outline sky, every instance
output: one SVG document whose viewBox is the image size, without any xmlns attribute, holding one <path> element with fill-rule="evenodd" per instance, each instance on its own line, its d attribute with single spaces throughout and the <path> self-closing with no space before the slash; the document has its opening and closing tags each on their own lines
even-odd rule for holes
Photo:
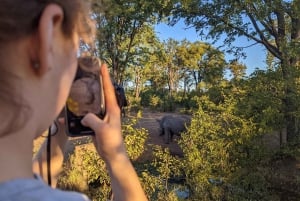
<svg viewBox="0 0 300 201">
<path fill-rule="evenodd" d="M 193 42 L 197 41 L 210 42 L 208 41 L 203 41 L 197 34 L 194 28 L 192 28 L 186 29 L 186 27 L 183 21 L 181 21 L 172 27 L 162 23 L 156 26 L 155 29 L 156 32 L 158 37 L 161 41 L 166 40 L 170 38 L 180 41 L 186 39 L 189 41 Z M 244 49 L 244 51 L 247 57 L 244 59 L 240 59 L 240 62 L 246 65 L 247 66 L 246 75 L 250 75 L 256 68 L 263 69 L 267 68 L 266 67 L 266 62 L 265 64 L 266 56 L 266 52 L 265 48 L 261 45 L 255 45 L 248 48 Z M 253 41 L 249 41 L 244 37 L 236 38 L 235 45 L 245 47 L 250 45 L 253 44 Z M 225 56 L 227 61 L 234 58 L 232 55 L 230 55 L 226 54 Z M 216 47 L 222 43 L 222 41 L 218 41 L 216 45 L 213 45 Z"/>
</svg>

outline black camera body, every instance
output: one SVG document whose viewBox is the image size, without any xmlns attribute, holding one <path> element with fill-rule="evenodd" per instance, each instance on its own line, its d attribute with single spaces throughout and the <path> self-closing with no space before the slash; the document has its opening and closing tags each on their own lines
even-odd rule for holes
<svg viewBox="0 0 300 201">
<path fill-rule="evenodd" d="M 105 103 L 103 87 L 102 78 L 100 71 L 101 65 L 101 61 L 97 57 L 90 56 L 78 57 L 78 66 L 75 78 L 72 84 L 65 108 L 66 115 L 66 131 L 68 136 L 77 137 L 79 136 L 94 135 L 94 131 L 91 129 L 82 125 L 81 122 L 82 118 L 88 113 L 93 113 L 99 117 L 99 118 L 103 119 L 105 115 Z"/>
</svg>

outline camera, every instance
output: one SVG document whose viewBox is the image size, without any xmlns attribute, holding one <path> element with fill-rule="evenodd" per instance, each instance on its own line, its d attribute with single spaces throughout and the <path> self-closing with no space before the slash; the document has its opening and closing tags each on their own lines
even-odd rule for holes
<svg viewBox="0 0 300 201">
<path fill-rule="evenodd" d="M 82 118 L 88 113 L 92 113 L 96 114 L 99 118 L 103 119 L 105 115 L 105 103 L 103 87 L 102 81 L 102 77 L 100 71 L 101 65 L 101 61 L 97 57 L 91 56 L 78 57 L 78 66 L 76 74 L 70 90 L 70 93 L 67 100 L 65 108 L 66 115 L 66 131 L 68 136 L 76 137 L 79 136 L 94 135 L 94 131 L 91 129 L 82 125 L 81 122 Z"/>
</svg>

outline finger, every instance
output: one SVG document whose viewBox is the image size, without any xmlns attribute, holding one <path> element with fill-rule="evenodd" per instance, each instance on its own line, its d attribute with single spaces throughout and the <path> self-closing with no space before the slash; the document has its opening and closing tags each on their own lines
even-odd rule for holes
<svg viewBox="0 0 300 201">
<path fill-rule="evenodd" d="M 103 86 L 104 90 L 106 107 L 106 111 L 109 113 L 116 113 L 116 112 L 120 113 L 115 94 L 115 90 L 112 84 L 112 81 L 111 81 L 107 66 L 106 64 L 102 64 L 101 68 L 101 72 L 103 80 Z"/>
<path fill-rule="evenodd" d="M 92 129 L 92 130 L 97 131 L 103 122 L 102 120 L 98 118 L 95 114 L 91 113 L 88 113 L 88 114 L 84 116 L 85 117 L 81 120 L 81 124 Z"/>
<path fill-rule="evenodd" d="M 60 123 L 58 124 L 64 125 L 65 123 L 65 118 L 63 117 L 61 117 L 56 120 Z"/>
</svg>

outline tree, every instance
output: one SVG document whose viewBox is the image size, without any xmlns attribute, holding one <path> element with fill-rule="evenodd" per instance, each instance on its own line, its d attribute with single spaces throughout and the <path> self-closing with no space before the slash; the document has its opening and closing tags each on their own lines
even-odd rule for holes
<svg viewBox="0 0 300 201">
<path fill-rule="evenodd" d="M 173 39 L 168 39 L 164 44 L 164 49 L 165 53 L 163 56 L 164 62 L 163 64 L 165 68 L 166 77 L 168 81 L 168 84 L 169 94 L 171 98 L 173 92 L 178 89 L 177 88 L 179 79 L 179 69 L 176 57 L 176 50 L 178 46 L 178 41 L 177 41 Z"/>
<path fill-rule="evenodd" d="M 182 41 L 177 50 L 177 56 L 179 63 L 190 75 L 193 79 L 194 84 L 196 88 L 200 82 L 204 82 L 212 85 L 217 83 L 223 78 L 224 72 L 226 66 L 226 62 L 224 58 L 224 54 L 220 51 L 216 49 L 209 44 L 197 41 L 193 43 L 186 41 Z"/>
<path fill-rule="evenodd" d="M 97 23 L 98 34 L 97 37 L 97 46 L 98 55 L 108 63 L 109 63 L 112 68 L 113 77 L 118 84 L 124 80 L 124 73 L 127 67 L 127 64 L 134 58 L 135 54 L 132 50 L 134 46 L 139 45 L 135 38 L 140 33 L 144 26 L 155 23 L 163 13 L 167 11 L 171 5 L 169 1 L 156 0 L 154 1 L 144 1 L 132 0 L 128 1 L 120 0 L 115 0 L 111 1 L 105 0 L 93 0 L 93 16 Z"/>
<path fill-rule="evenodd" d="M 252 0 L 248 1 L 224 0 L 207 1 L 195 0 L 184 0 L 177 3 L 177 8 L 174 12 L 174 22 L 180 18 L 184 17 L 187 24 L 194 26 L 201 35 L 207 34 L 207 36 L 218 40 L 223 33 L 227 36 L 223 42 L 230 47 L 237 36 L 244 36 L 255 43 L 263 45 L 268 51 L 271 54 L 280 61 L 281 75 L 284 81 L 284 92 L 285 94 L 283 98 L 285 122 L 287 129 L 288 141 L 292 141 L 299 136 L 299 125 L 297 125 L 297 117 L 299 114 L 299 98 L 297 92 L 299 88 L 297 85 L 297 76 L 299 76 L 300 54 L 300 0 L 289 1 L 277 0 L 273 1 L 267 0 Z M 241 51 L 241 48 L 236 49 Z"/>
<path fill-rule="evenodd" d="M 231 73 L 232 79 L 234 80 L 238 80 L 242 79 L 245 75 L 245 71 L 247 67 L 243 64 L 240 63 L 236 60 L 230 62 L 228 67 Z"/>
<path fill-rule="evenodd" d="M 153 26 L 144 26 L 141 30 L 139 34 L 137 34 L 135 39 L 136 45 L 132 47 L 131 54 L 134 55 L 131 59 L 127 64 L 127 67 L 125 71 L 125 77 L 132 81 L 135 87 L 134 92 L 136 101 L 139 98 L 141 90 L 142 90 L 144 85 L 147 81 L 151 75 L 153 71 L 153 67 L 157 62 L 158 59 L 157 52 L 160 46 L 160 43 L 154 32 Z"/>
<path fill-rule="evenodd" d="M 284 94 L 283 85 L 283 81 L 278 78 L 279 71 L 268 70 L 266 71 L 261 70 L 257 70 L 251 74 L 247 80 L 244 80 L 243 84 L 240 84 L 241 91 L 244 91 L 243 96 L 240 96 L 239 100 L 238 109 L 238 113 L 244 117 L 251 118 L 253 122 L 259 125 L 260 130 L 266 133 L 272 132 L 272 129 L 279 130 L 282 128 L 283 119 L 283 108 L 284 110 L 282 99 Z"/>
</svg>

